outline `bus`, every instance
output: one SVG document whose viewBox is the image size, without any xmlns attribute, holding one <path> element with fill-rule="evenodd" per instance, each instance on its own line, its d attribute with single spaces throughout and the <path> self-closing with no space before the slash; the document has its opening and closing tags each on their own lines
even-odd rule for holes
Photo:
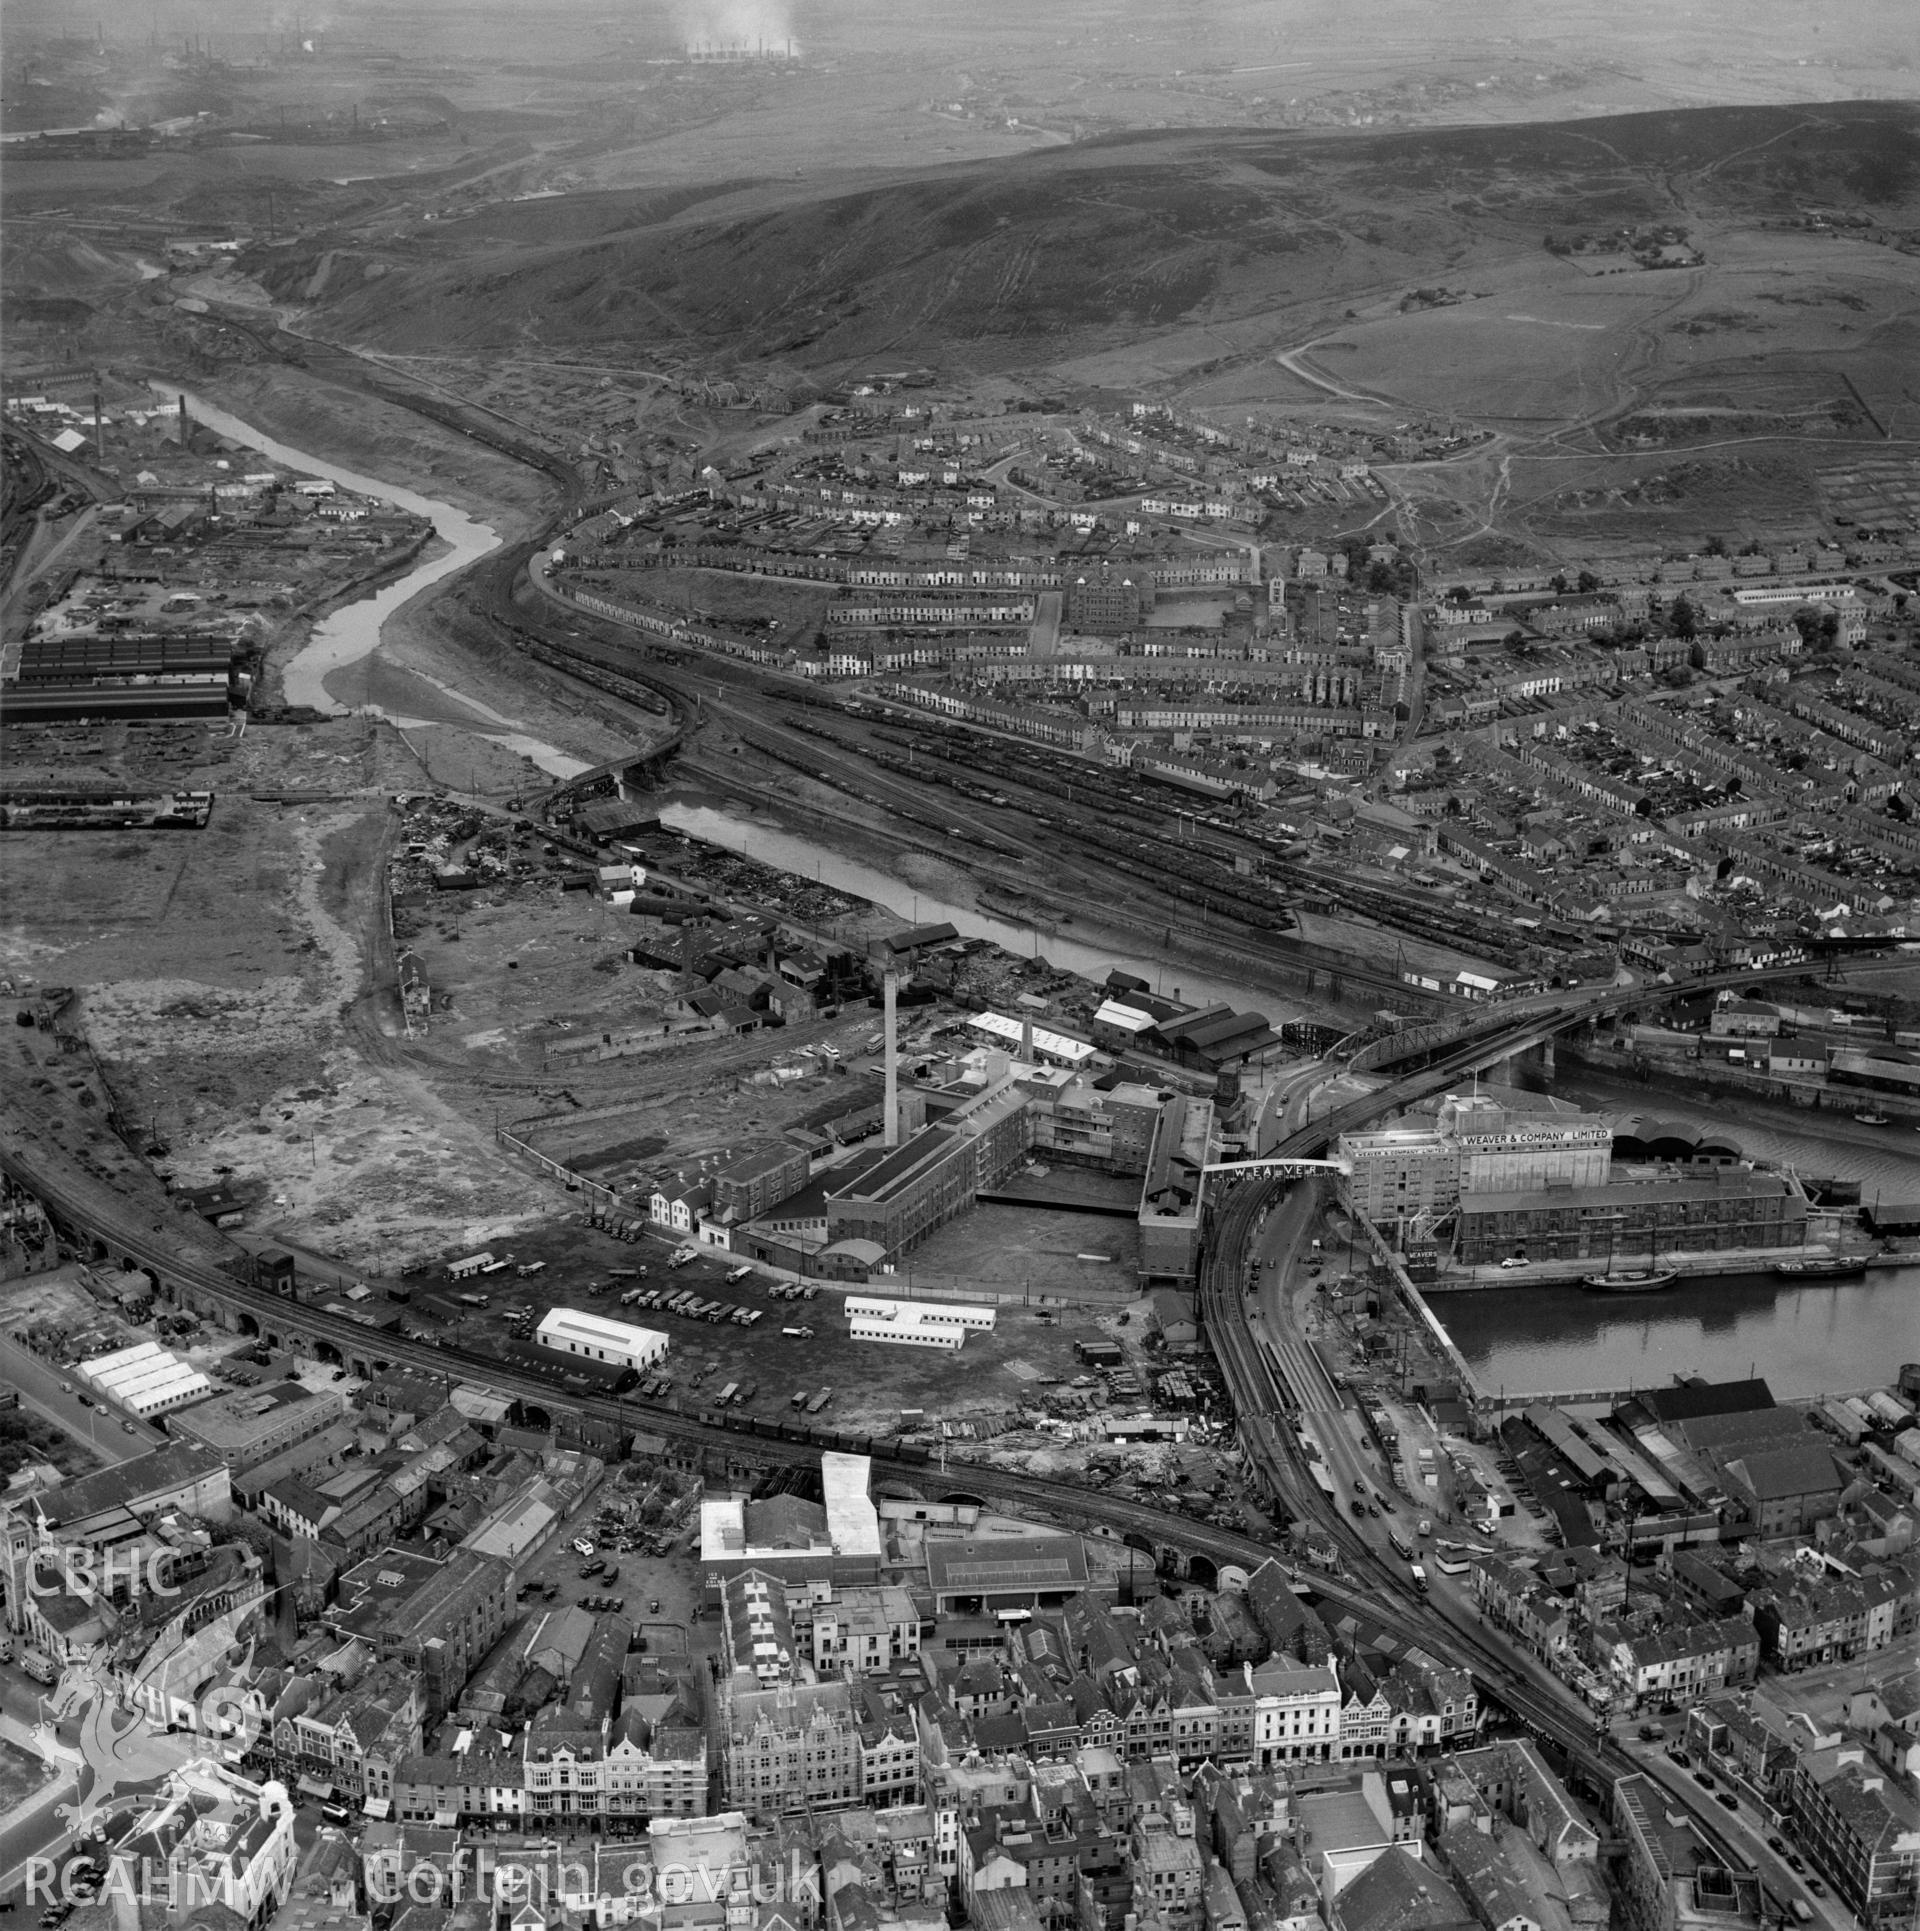
<svg viewBox="0 0 1920 1931">
<path fill-rule="evenodd" d="M 730 1404 L 738 1390 L 740 1383 L 730 1381 L 711 1397 L 712 1405 L 716 1407 L 724 1407 Z"/>
<path fill-rule="evenodd" d="M 1396 1530 L 1388 1530 L 1388 1540 L 1395 1553 L 1404 1561 L 1412 1562 L 1414 1555 L 1413 1546 Z"/>
</svg>

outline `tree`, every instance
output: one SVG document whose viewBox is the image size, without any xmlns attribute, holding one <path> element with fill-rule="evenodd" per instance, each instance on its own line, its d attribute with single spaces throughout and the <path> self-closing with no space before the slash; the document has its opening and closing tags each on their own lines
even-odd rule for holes
<svg viewBox="0 0 1920 1931">
<path fill-rule="evenodd" d="M 1703 547 L 1703 554 L 1710 557 L 1724 557 L 1727 553 L 1725 540 L 1717 535 L 1712 535 L 1707 538 Z"/>
<path fill-rule="evenodd" d="M 1592 571 L 1583 569 L 1578 574 L 1576 585 L 1579 592 L 1583 594 L 1593 593 L 1601 587 L 1600 580 Z"/>
<path fill-rule="evenodd" d="M 1675 598 L 1668 614 L 1668 624 L 1671 634 L 1684 640 L 1691 640 L 1697 634 L 1699 621 L 1698 609 L 1683 595 Z"/>
</svg>

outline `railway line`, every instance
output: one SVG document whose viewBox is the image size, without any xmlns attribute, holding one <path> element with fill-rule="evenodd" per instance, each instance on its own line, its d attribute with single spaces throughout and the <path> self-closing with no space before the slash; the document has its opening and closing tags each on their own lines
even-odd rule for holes
<svg viewBox="0 0 1920 1931">
<path fill-rule="evenodd" d="M 239 1278 L 208 1249 L 188 1254 L 137 1202 L 94 1179 L 57 1146 L 13 1134 L 0 1147 L 0 1171 L 41 1198 L 58 1221 L 99 1241 L 123 1262 L 147 1269 L 168 1298 L 269 1336 L 297 1336 L 369 1371 L 404 1365 L 454 1376 L 547 1411 L 563 1404 L 584 1439 L 621 1444 L 635 1427 L 680 1446 L 775 1470 L 810 1465 L 824 1447 L 854 1448 L 871 1455 L 877 1477 L 925 1493 L 971 1495 L 986 1503 L 1076 1523 L 1164 1558 L 1202 1556 L 1216 1567 L 1252 1569 L 1279 1553 L 1263 1539 L 1128 1498 L 966 1461 L 935 1469 L 921 1450 L 891 1441 L 691 1415 L 659 1400 L 586 1392 L 419 1335 L 369 1328 L 347 1316 L 279 1296 Z M 1203 1320 L 1236 1408 L 1241 1452 L 1280 1506 L 1318 1516 L 1335 1539 L 1344 1567 L 1338 1575 L 1306 1570 L 1297 1580 L 1309 1592 L 1375 1622 L 1391 1635 L 1472 1673 L 1485 1692 L 1562 1750 L 1579 1773 L 1598 1783 L 1634 1767 L 1569 1694 L 1437 1603 L 1413 1597 L 1392 1567 L 1353 1532 L 1304 1472 L 1293 1420 L 1300 1395 L 1262 1352 L 1244 1316 L 1255 1238 L 1289 1182 L 1250 1177 L 1230 1183 L 1216 1210 L 1200 1281 Z M 1644 995 L 1620 988 L 1568 1013 L 1510 1016 L 1498 1031 L 1455 1046 L 1427 1067 L 1297 1133 L 1288 1151 L 1302 1151 L 1438 1085 L 1473 1063 L 1507 1050 L 1513 1036 L 1549 1033 L 1614 1000 Z"/>
</svg>

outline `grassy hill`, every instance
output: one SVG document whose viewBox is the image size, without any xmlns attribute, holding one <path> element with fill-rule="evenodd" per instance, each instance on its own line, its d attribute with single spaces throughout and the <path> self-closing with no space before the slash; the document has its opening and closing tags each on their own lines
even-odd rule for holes
<svg viewBox="0 0 1920 1931">
<path fill-rule="evenodd" d="M 1155 330 L 1276 313 L 1326 317 L 1364 294 L 1466 274 L 1540 246 L 1544 231 L 1798 216 L 1804 208 L 1865 209 L 1898 227 L 1920 194 L 1920 110 L 1902 102 L 1834 106 L 1698 110 L 1532 125 L 1339 135 L 1184 131 L 1134 134 L 1002 160 L 900 175 L 839 191 L 734 183 L 694 197 L 601 194 L 495 212 L 363 252 L 380 271 L 329 275 L 314 323 L 338 338 L 395 350 L 573 343 L 664 335 L 722 356 L 783 358 L 823 369 L 884 355 L 1032 366 Z M 299 300 L 324 249 L 354 251 L 350 238 L 321 236 L 312 248 L 263 256 L 257 269 L 279 295 Z"/>
</svg>

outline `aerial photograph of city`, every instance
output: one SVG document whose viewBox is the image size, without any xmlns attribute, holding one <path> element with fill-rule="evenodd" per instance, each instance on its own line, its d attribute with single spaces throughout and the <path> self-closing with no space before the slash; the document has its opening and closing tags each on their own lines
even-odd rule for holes
<svg viewBox="0 0 1920 1931">
<path fill-rule="evenodd" d="M 0 1926 L 111 1931 L 1920 1931 L 1920 16 L 1909 1 L 1334 0 L 6 0 L 0 118 Z"/>
</svg>

